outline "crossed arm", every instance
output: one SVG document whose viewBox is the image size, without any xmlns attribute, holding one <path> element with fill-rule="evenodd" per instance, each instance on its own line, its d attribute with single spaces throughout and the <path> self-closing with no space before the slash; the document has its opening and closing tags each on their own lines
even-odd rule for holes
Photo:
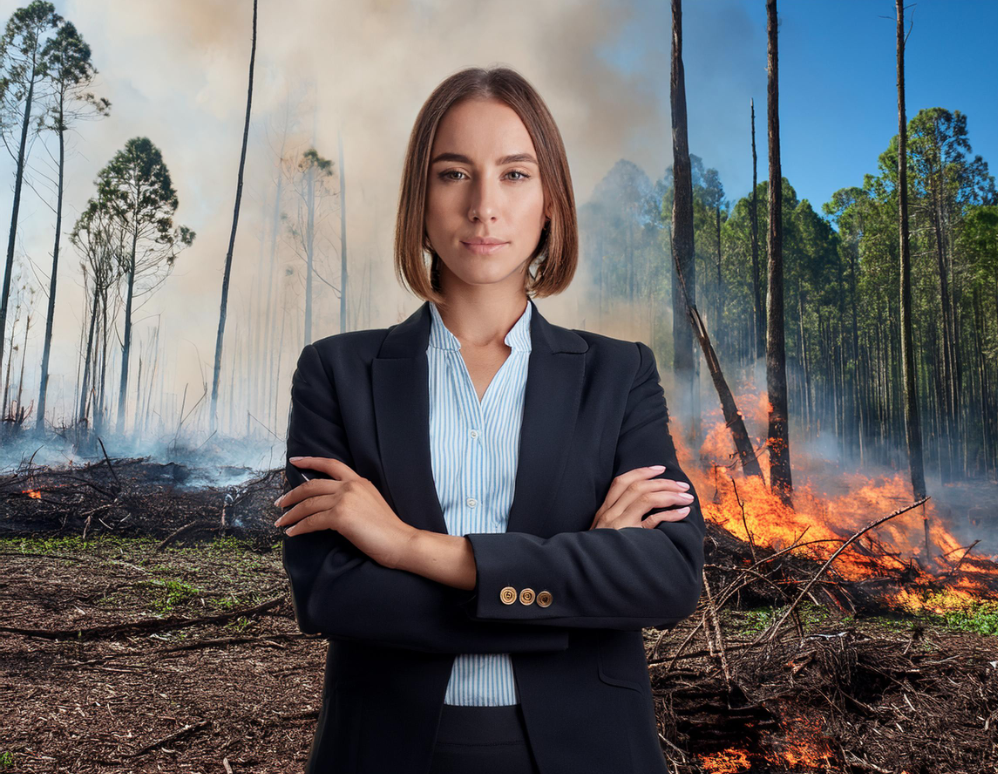
<svg viewBox="0 0 998 774">
<path fill-rule="evenodd" d="M 477 533 L 464 536 L 427 536 L 451 541 L 445 550 L 460 566 L 446 571 L 452 579 L 475 569 L 476 584 L 472 592 L 419 575 L 442 575 L 429 565 L 442 556 L 442 542 L 424 542 L 404 568 L 387 568 L 370 559 L 338 533 L 329 530 L 284 537 L 282 555 L 291 583 L 295 613 L 301 630 L 339 639 L 365 641 L 437 653 L 472 653 L 565 650 L 572 628 L 639 629 L 648 626 L 670 628 L 695 610 L 702 582 L 704 521 L 694 487 L 679 466 L 668 427 L 668 414 L 652 351 L 638 341 L 639 360 L 617 444 L 614 475 L 658 462 L 667 466 L 661 476 L 687 482 L 695 498 L 685 519 L 663 522 L 651 529 L 641 527 L 564 532 L 545 539 L 525 533 Z M 333 386 L 313 345 L 305 345 L 293 378 L 287 456 L 333 457 L 353 467 Z M 552 591 L 554 602 L 546 607 L 502 604 L 499 593 L 514 578 L 519 585 Z M 306 480 L 290 461 L 285 468 L 290 489 Z"/>
</svg>

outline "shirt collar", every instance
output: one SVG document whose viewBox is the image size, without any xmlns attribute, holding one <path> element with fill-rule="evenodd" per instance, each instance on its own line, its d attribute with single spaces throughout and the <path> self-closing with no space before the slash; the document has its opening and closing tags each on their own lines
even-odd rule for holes
<svg viewBox="0 0 998 774">
<path fill-rule="evenodd" d="M 526 309 L 504 338 L 504 343 L 514 351 L 531 351 L 532 347 L 530 328 L 532 305 L 528 298 Z M 431 324 L 428 346 L 442 349 L 461 350 L 460 341 L 446 327 L 435 304 L 430 300 Z"/>
</svg>

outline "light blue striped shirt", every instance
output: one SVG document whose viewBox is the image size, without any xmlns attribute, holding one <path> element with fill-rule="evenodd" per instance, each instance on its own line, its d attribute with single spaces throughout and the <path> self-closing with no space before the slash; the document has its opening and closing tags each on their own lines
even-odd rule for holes
<svg viewBox="0 0 998 774">
<path fill-rule="evenodd" d="M 429 424 L 432 473 L 449 535 L 505 532 L 514 491 L 528 362 L 531 349 L 530 323 L 532 304 L 528 301 L 527 308 L 503 340 L 512 350 L 489 384 L 481 403 L 460 351 L 460 342 L 445 326 L 435 305 L 431 300 L 431 327 L 428 345 Z M 495 706 L 520 703 L 509 653 L 457 654 L 444 699 L 445 704 Z"/>
</svg>

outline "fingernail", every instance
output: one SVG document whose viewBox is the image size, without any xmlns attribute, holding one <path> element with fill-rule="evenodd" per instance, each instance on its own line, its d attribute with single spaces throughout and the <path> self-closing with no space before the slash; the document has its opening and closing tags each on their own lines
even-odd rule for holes
<svg viewBox="0 0 998 774">
<path fill-rule="evenodd" d="M 685 482 L 679 481 L 681 482 L 677 482 L 677 485 L 684 489 L 689 489 L 689 485 Z"/>
<path fill-rule="evenodd" d="M 666 466 L 662 465 L 656 465 L 650 467 L 651 470 L 660 471 L 664 471 Z"/>
<path fill-rule="evenodd" d="M 275 527 L 280 527 L 283 517 L 278 519 L 274 522 Z"/>
<path fill-rule="evenodd" d="M 281 502 L 283 499 L 283 495 L 277 498 L 274 502 L 274 506 L 279 506 Z"/>
<path fill-rule="evenodd" d="M 692 494 L 687 493 L 682 493 L 678 496 L 686 500 L 691 501 L 694 499 Z"/>
<path fill-rule="evenodd" d="M 687 512 L 691 509 L 687 506 L 679 509 L 678 508 L 678 512 Z"/>
<path fill-rule="evenodd" d="M 294 456 L 289 458 L 289 461 L 293 461 L 292 462 L 300 460 L 304 458 L 305 457 L 299 456 Z"/>
</svg>

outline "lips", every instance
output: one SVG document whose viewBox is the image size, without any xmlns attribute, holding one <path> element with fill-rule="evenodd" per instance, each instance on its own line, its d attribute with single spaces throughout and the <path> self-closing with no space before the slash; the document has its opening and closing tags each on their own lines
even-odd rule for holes
<svg viewBox="0 0 998 774">
<path fill-rule="evenodd" d="M 490 255 L 505 247 L 509 243 L 493 240 L 474 240 L 469 242 L 462 241 L 462 245 L 471 252 L 478 255 Z"/>
</svg>

